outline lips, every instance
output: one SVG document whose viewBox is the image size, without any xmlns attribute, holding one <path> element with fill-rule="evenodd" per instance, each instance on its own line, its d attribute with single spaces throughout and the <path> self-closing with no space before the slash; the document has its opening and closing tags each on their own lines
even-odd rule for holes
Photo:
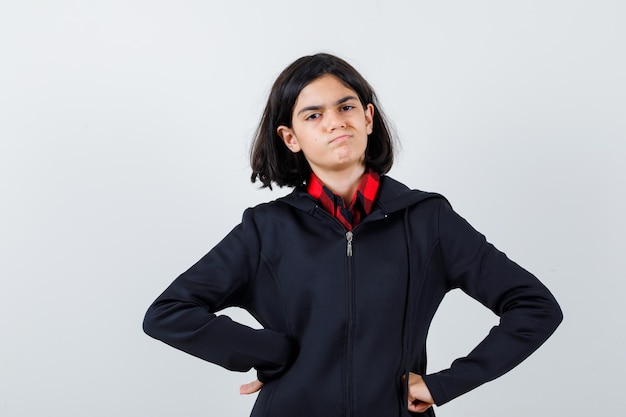
<svg viewBox="0 0 626 417">
<path fill-rule="evenodd" d="M 344 141 L 350 138 L 350 135 L 344 134 L 346 135 L 341 135 L 331 140 L 329 143 L 339 143 Z"/>
</svg>

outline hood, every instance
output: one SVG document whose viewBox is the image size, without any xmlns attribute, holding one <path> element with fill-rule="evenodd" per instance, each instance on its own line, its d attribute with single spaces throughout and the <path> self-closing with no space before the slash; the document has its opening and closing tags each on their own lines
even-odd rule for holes
<svg viewBox="0 0 626 417">
<path fill-rule="evenodd" d="M 445 198 L 439 194 L 411 189 L 390 177 L 386 176 L 382 176 L 378 200 L 378 205 L 385 214 L 393 213 L 414 205 L 431 198 Z"/>
<path fill-rule="evenodd" d="M 435 198 L 445 198 L 439 194 L 411 189 L 390 177 L 383 175 L 380 179 L 379 195 L 375 207 L 382 212 L 384 216 L 399 211 L 428 199 Z M 307 212 L 313 212 L 317 206 L 316 200 L 302 187 L 298 187 L 290 194 L 277 200 L 290 205 Z"/>
</svg>

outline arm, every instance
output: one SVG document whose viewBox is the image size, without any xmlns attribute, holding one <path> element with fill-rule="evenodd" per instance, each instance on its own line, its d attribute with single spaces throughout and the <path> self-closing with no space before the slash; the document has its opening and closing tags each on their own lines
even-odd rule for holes
<svg viewBox="0 0 626 417">
<path fill-rule="evenodd" d="M 465 357 L 455 360 L 448 369 L 423 377 L 436 403 L 440 405 L 484 383 L 500 376 L 516 366 L 532 353 L 551 335 L 562 320 L 562 313 L 556 301 L 548 289 L 531 274 L 513 262 L 489 243 L 444 201 L 439 212 L 439 243 L 447 275 L 452 287 L 458 287 L 490 309 L 501 318 L 499 325 L 492 328 L 484 340 Z"/>
<path fill-rule="evenodd" d="M 215 312 L 230 306 L 245 306 L 249 282 L 256 274 L 260 254 L 259 239 L 251 210 L 247 210 L 241 223 L 202 259 L 180 276 L 155 300 L 146 313 L 143 325 L 144 331 L 149 335 L 183 351 L 231 370 L 246 371 L 253 367 L 257 369 L 259 380 L 266 381 L 281 375 L 289 366 L 293 348 L 287 335 L 268 329 L 257 330 L 235 322 L 226 316 L 216 316 Z"/>
</svg>

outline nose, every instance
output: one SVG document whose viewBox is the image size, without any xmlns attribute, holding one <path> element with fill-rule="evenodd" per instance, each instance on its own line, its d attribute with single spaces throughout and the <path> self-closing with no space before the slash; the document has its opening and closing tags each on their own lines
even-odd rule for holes
<svg viewBox="0 0 626 417">
<path fill-rule="evenodd" d="M 341 113 L 337 111 L 329 111 L 325 116 L 326 127 L 330 131 L 334 130 L 338 128 L 345 128 L 346 124 L 344 119 Z"/>
</svg>

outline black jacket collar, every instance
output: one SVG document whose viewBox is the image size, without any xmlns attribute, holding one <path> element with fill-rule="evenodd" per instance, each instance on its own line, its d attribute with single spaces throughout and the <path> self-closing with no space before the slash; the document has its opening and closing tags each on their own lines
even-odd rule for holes
<svg viewBox="0 0 626 417">
<path fill-rule="evenodd" d="M 379 196 L 375 205 L 374 213 L 379 209 L 383 215 L 387 215 L 419 203 L 430 198 L 443 198 L 441 195 L 417 190 L 412 190 L 403 184 L 387 176 L 381 176 L 381 182 L 379 192 Z M 308 193 L 304 187 L 296 187 L 291 194 L 277 200 L 307 212 L 313 212 L 317 206 L 316 200 Z"/>
</svg>

